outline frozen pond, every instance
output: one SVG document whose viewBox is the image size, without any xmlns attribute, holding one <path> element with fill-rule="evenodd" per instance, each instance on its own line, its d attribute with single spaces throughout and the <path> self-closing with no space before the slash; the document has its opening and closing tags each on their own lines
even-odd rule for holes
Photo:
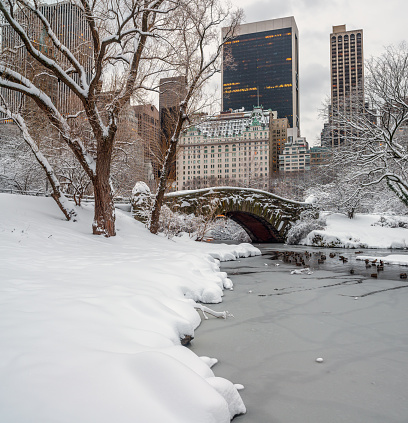
<svg viewBox="0 0 408 423">
<path fill-rule="evenodd" d="M 327 255 L 327 259 L 323 264 L 313 263 L 313 274 L 291 275 L 290 270 L 299 269 L 294 264 L 272 259 L 275 255 L 274 250 L 295 250 L 274 244 L 261 246 L 264 256 L 225 263 L 222 267 L 234 282 L 234 292 L 226 291 L 223 303 L 211 307 L 218 310 L 228 309 L 236 318 L 225 320 L 210 318 L 197 329 L 191 348 L 196 354 L 215 357 L 220 361 L 213 369 L 215 374 L 245 386 L 241 394 L 247 408 L 247 414 L 236 418 L 236 423 L 373 423 L 407 423 L 408 417 L 408 282 L 399 278 L 399 273 L 408 271 L 407 267 L 387 265 L 377 279 L 370 278 L 371 269 L 366 269 L 364 262 L 356 262 L 354 250 L 315 250 Z M 391 251 L 379 250 L 364 250 L 364 255 L 388 255 Z M 346 264 L 338 259 L 339 253 L 349 258 Z M 336 252 L 336 257 L 329 259 L 330 251 Z M 317 357 L 323 357 L 323 363 L 316 363 Z M 304 247 L 295 249 L 305 252 Z"/>
</svg>

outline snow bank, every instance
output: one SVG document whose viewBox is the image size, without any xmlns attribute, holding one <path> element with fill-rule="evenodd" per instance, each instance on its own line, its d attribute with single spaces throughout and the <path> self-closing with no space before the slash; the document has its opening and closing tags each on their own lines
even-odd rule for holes
<svg viewBox="0 0 408 423">
<path fill-rule="evenodd" d="M 306 245 L 328 247 L 355 248 L 385 248 L 402 249 L 408 247 L 408 229 L 403 228 L 383 227 L 376 225 L 382 216 L 376 215 L 366 215 L 358 214 L 351 220 L 344 215 L 335 213 L 326 215 L 327 227 L 323 230 L 315 230 L 309 233 L 299 244 Z"/>
<path fill-rule="evenodd" d="M 195 248 L 199 251 L 207 253 L 217 260 L 222 261 L 228 261 L 235 260 L 239 258 L 243 258 L 252 257 L 258 255 L 262 255 L 259 249 L 248 243 L 242 243 L 238 245 L 220 244 L 215 244 L 211 242 L 202 242 L 200 243 L 196 243 Z M 179 244 L 186 243 L 191 246 L 191 239 L 186 235 L 182 237 L 174 237 L 173 240 Z"/>
<path fill-rule="evenodd" d="M 78 210 L 78 222 L 66 222 L 52 199 L 0 194 L 0 249 L 1 271 L 0 298 L 0 422 L 28 422 L 107 423 L 117 422 L 216 423 L 229 422 L 234 415 L 245 412 L 245 407 L 234 385 L 225 379 L 216 377 L 211 369 L 216 359 L 200 358 L 180 344 L 182 338 L 193 335 L 201 320 L 195 308 L 195 301 L 216 303 L 221 301 L 224 288 L 231 288 L 232 284 L 225 273 L 219 271 L 219 261 L 259 254 L 259 250 L 249 245 L 233 246 L 187 242 L 174 242 L 149 234 L 142 225 L 121 211 L 117 212 L 117 236 L 108 239 L 91 235 L 92 211 L 90 205 Z"/>
<path fill-rule="evenodd" d="M 408 256 L 404 255 L 389 255 L 387 256 L 380 257 L 368 256 L 357 256 L 356 259 L 359 260 L 368 260 L 372 261 L 377 260 L 378 262 L 382 261 L 386 264 L 393 264 L 405 266 L 408 266 Z"/>
</svg>

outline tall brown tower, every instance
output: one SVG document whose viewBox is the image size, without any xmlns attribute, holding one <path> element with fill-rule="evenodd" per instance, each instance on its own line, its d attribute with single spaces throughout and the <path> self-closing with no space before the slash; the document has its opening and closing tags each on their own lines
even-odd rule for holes
<svg viewBox="0 0 408 423">
<path fill-rule="evenodd" d="M 179 110 L 180 103 L 185 97 L 187 89 L 186 79 L 184 76 L 161 78 L 160 81 L 159 108 L 160 120 L 160 153 L 162 162 L 163 162 L 169 145 L 169 141 L 174 131 Z M 176 159 L 170 166 L 168 178 L 175 181 L 176 177 Z M 160 178 L 160 169 L 157 175 Z"/>
<path fill-rule="evenodd" d="M 346 29 L 346 25 L 340 25 L 338 26 L 333 26 L 333 31 L 330 35 L 331 77 L 331 102 L 330 119 L 335 127 L 331 135 L 331 146 L 334 147 L 341 145 L 347 138 L 345 131 L 336 122 L 336 118 L 340 113 L 343 117 L 351 113 L 359 113 L 363 111 L 364 105 L 364 68 L 363 45 L 363 29 L 348 31 Z"/>
<path fill-rule="evenodd" d="M 160 79 L 159 109 L 160 112 L 164 108 L 178 107 L 179 103 L 184 99 L 186 92 L 186 78 L 183 76 L 174 77 L 164 78 Z"/>
<path fill-rule="evenodd" d="M 154 177 L 158 174 L 160 167 L 159 156 L 160 158 L 160 128 L 159 113 L 156 107 L 150 104 L 140 105 L 133 106 L 134 114 L 136 121 L 137 134 L 143 145 L 144 149 L 144 161 L 148 166 L 148 180 L 151 189 L 154 188 Z"/>
</svg>

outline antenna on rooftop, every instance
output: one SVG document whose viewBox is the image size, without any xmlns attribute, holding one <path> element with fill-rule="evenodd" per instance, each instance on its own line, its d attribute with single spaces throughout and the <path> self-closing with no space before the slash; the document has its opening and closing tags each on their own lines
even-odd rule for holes
<svg viewBox="0 0 408 423">
<path fill-rule="evenodd" d="M 259 87 L 257 87 L 257 105 L 259 108 Z"/>
</svg>

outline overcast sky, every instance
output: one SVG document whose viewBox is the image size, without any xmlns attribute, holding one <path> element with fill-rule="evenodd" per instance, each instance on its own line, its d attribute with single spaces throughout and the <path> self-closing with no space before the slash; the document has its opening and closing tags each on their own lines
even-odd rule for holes
<svg viewBox="0 0 408 423">
<path fill-rule="evenodd" d="M 309 144 L 314 145 L 320 140 L 320 132 L 323 126 L 323 122 L 319 117 L 319 110 L 326 97 L 330 95 L 329 40 L 333 25 L 347 25 L 347 30 L 356 29 L 363 29 L 364 54 L 365 59 L 381 54 L 385 45 L 396 44 L 408 39 L 408 2 L 403 0 L 282 0 L 231 0 L 234 6 L 241 7 L 245 14 L 245 23 L 253 22 L 290 16 L 294 16 L 299 30 L 300 66 L 299 74 L 300 82 L 300 123 L 302 136 L 306 136 Z"/>
</svg>

